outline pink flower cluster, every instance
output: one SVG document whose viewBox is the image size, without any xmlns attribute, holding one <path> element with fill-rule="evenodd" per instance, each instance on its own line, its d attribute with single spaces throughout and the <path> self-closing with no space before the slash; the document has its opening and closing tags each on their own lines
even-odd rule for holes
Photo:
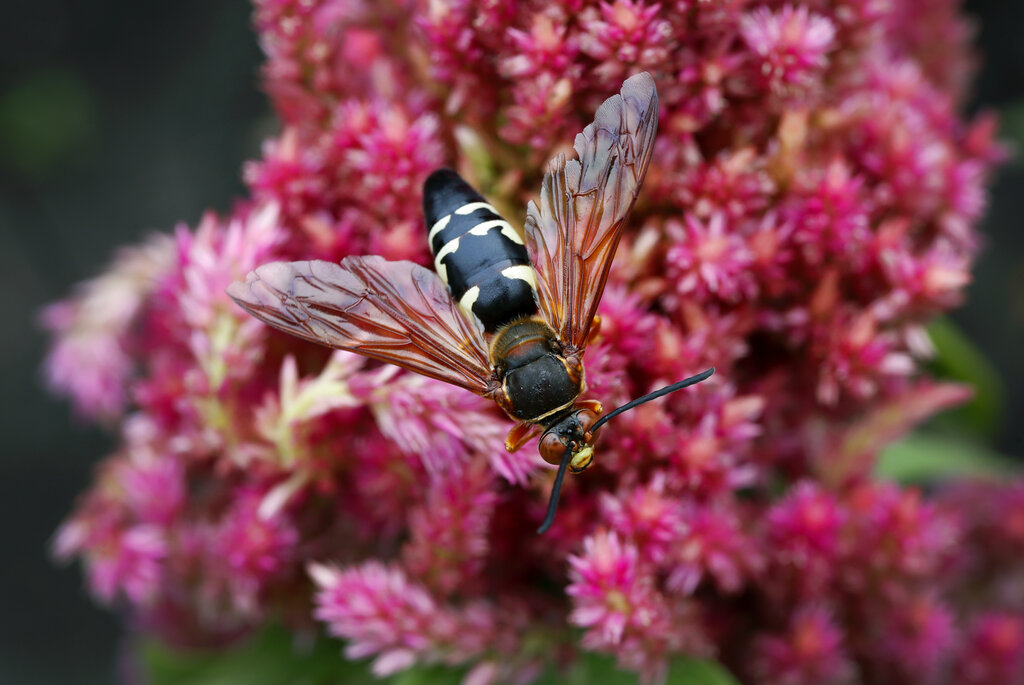
<svg viewBox="0 0 1024 685">
<path fill-rule="evenodd" d="M 989 118 L 965 121 L 956 114 L 968 73 L 967 30 L 954 0 L 669 1 L 256 0 L 256 26 L 267 57 L 263 76 L 283 129 L 244 171 L 252 196 L 227 218 L 210 217 L 121 253 L 108 270 L 43 315 L 55 341 L 45 369 L 51 384 L 83 415 L 114 427 L 123 437 L 55 541 L 59 556 L 80 558 L 97 599 L 126 605 L 145 627 L 180 645 L 219 645 L 275 621 L 300 629 L 321 623 L 345 643 L 348 658 L 372 657 L 378 675 L 425 663 L 463 666 L 470 684 L 528 681 L 582 649 L 603 652 L 655 682 L 678 655 L 717 658 L 746 682 L 797 685 L 840 683 L 1012 683 L 1024 679 L 1024 492 L 1020 485 L 961 485 L 933 497 L 872 478 L 875 455 L 887 442 L 969 393 L 929 381 L 920 370 L 932 350 L 923 324 L 960 301 L 976 250 L 987 175 L 1001 154 Z M 492 403 L 450 386 L 282 336 L 249 317 L 226 297 L 224 287 L 264 261 L 373 254 L 428 263 L 419 188 L 434 167 L 453 165 L 515 223 L 538 186 L 546 160 L 564 150 L 625 76 L 651 71 L 661 95 L 660 130 L 653 161 L 601 305 L 602 332 L 586 356 L 590 393 L 611 406 L 714 364 L 712 381 L 623 415 L 603 431 L 594 468 L 568 481 L 556 525 L 544 538 L 534 534 L 554 479 L 531 445 L 510 456 L 501 447 L 509 422 Z"/>
</svg>

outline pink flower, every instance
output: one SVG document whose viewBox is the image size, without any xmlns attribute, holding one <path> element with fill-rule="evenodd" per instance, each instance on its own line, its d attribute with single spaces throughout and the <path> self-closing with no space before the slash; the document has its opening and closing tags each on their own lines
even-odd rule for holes
<svg viewBox="0 0 1024 685">
<path fill-rule="evenodd" d="M 792 236 L 801 257 L 813 271 L 825 260 L 833 260 L 852 270 L 865 268 L 866 251 L 871 235 L 869 220 L 872 207 L 865 196 L 863 180 L 851 174 L 850 170 L 841 160 L 836 159 L 814 177 L 807 173 L 801 173 L 799 177 L 802 187 L 797 200 L 786 212 L 787 219 L 794 227 Z"/>
<path fill-rule="evenodd" d="M 673 41 L 673 27 L 668 21 L 658 16 L 661 9 L 660 4 L 647 4 L 642 0 L 616 0 L 584 11 L 580 19 L 582 31 L 579 38 L 581 51 L 597 61 L 598 65 L 592 75 L 598 85 L 612 87 L 630 74 L 645 70 L 659 70 L 668 59 Z"/>
<path fill-rule="evenodd" d="M 965 685 L 993 685 L 1016 682 L 1024 678 L 1024 616 L 993 612 L 977 617 L 972 623 L 959 655 L 955 670 L 955 682 Z"/>
<path fill-rule="evenodd" d="M 650 579 L 638 578 L 638 553 L 635 547 L 622 544 L 615 534 L 605 532 L 585 541 L 583 555 L 571 557 L 572 581 L 566 592 L 576 599 L 576 608 L 570 620 L 577 625 L 587 628 L 599 644 L 614 644 L 620 641 L 627 626 L 636 614 L 641 614 L 640 623 L 645 620 L 644 616 L 655 611 L 649 605 Z"/>
<path fill-rule="evenodd" d="M 962 583 L 976 589 L 980 594 L 981 606 L 992 606 L 1003 610 L 1009 607 L 1018 608 L 1024 606 L 1021 599 L 1020 578 L 1024 570 L 1024 490 L 1019 481 L 1004 483 L 980 480 L 957 483 L 942 493 L 941 502 L 943 513 L 958 519 L 962 528 L 960 555 L 955 569 Z"/>
<path fill-rule="evenodd" d="M 168 526 L 174 523 L 186 507 L 188 494 L 183 464 L 171 455 L 150 454 L 137 457 L 117 464 L 120 470 L 116 477 L 123 492 L 128 506 L 141 521 L 160 526 Z"/>
<path fill-rule="evenodd" d="M 373 672 L 381 677 L 403 670 L 416 663 L 458 663 L 485 650 L 494 631 L 492 619 L 484 609 L 471 607 L 459 612 L 441 608 L 424 589 L 412 582 L 398 569 L 371 562 L 345 571 L 322 565 L 311 565 L 309 572 L 318 589 L 314 616 L 327 623 L 331 634 L 348 639 L 346 654 L 352 660 L 374 655 Z"/>
<path fill-rule="evenodd" d="M 756 167 L 763 162 L 752 148 L 745 148 L 735 151 L 729 151 L 709 162 L 701 162 L 684 170 L 674 185 L 675 201 L 704 221 L 738 220 L 755 216 L 769 204 L 769 198 L 775 189 L 775 184 L 765 169 Z"/>
<path fill-rule="evenodd" d="M 442 595 L 450 595 L 457 592 L 464 593 L 477 583 L 489 550 L 489 529 L 498 497 L 492 490 L 492 476 L 480 461 L 465 466 L 461 473 L 433 481 L 425 503 L 410 514 L 410 539 L 403 551 L 404 567 Z"/>
<path fill-rule="evenodd" d="M 881 616 L 875 617 L 878 643 L 877 650 L 882 657 L 879 669 L 888 675 L 879 677 L 893 683 L 911 679 L 921 683 L 941 682 L 950 657 L 950 649 L 954 642 L 954 618 L 947 608 L 930 597 L 918 597 L 883 611 Z"/>
<path fill-rule="evenodd" d="M 723 213 L 715 213 L 705 223 L 693 215 L 686 215 L 683 224 L 671 223 L 666 226 L 666 232 L 675 238 L 677 244 L 668 251 L 666 270 L 668 276 L 675 284 L 679 296 L 685 298 L 696 298 L 700 301 L 719 299 L 730 302 L 753 297 L 758 286 L 750 276 L 750 268 L 754 257 L 742 236 L 737 232 L 727 229 L 726 219 Z"/>
<path fill-rule="evenodd" d="M 1019 672 L 1024 493 L 1019 483 L 957 484 L 924 492 L 876 480 L 876 454 L 911 427 L 968 397 L 967 388 L 928 380 L 926 323 L 960 302 L 980 243 L 977 228 L 992 167 L 1004 157 L 992 118 L 960 116 L 971 63 L 965 21 L 949 0 L 838 2 L 498 0 L 256 0 L 255 26 L 266 57 L 262 81 L 282 126 L 243 171 L 249 194 L 231 210 L 123 252 L 108 269 L 42 315 L 52 339 L 46 379 L 83 416 L 111 427 L 119 444 L 55 538 L 58 556 L 82 560 L 88 586 L 103 602 L 118 602 L 141 628 L 184 647 L 219 647 L 276 621 L 300 631 L 317 624 L 343 641 L 348 659 L 372 657 L 381 676 L 424 663 L 460 667 L 469 685 L 528 684 L 585 649 L 608 654 L 649 682 L 662 680 L 672 659 L 714 657 L 744 679 L 771 683 L 1012 682 Z M 233 304 L 224 287 L 264 261 L 373 255 L 430 265 L 420 194 L 424 178 L 439 165 L 453 166 L 517 227 L 551 156 L 564 151 L 626 76 L 650 71 L 659 90 L 659 134 L 643 189 L 625 229 L 600 307 L 601 329 L 586 351 L 586 395 L 610 408 L 714 365 L 713 380 L 616 417 L 599 434 L 593 469 L 567 480 L 557 523 L 544 538 L 534 534 L 552 488 L 553 470 L 540 468 L 534 440 L 512 455 L 502 448 L 510 423 L 493 401 L 344 351 L 335 353 L 267 328 Z"/>
<path fill-rule="evenodd" d="M 57 337 L 45 364 L 47 382 L 53 391 L 70 396 L 77 411 L 86 417 L 97 419 L 119 418 L 126 408 L 129 393 L 126 387 L 132 376 L 134 364 L 131 354 L 134 341 L 131 328 L 159 279 L 170 268 L 173 257 L 172 241 L 165 236 L 155 236 L 140 247 L 122 250 L 112 266 L 105 274 L 79 286 L 75 297 L 49 306 L 40 317 L 42 325 Z"/>
<path fill-rule="evenodd" d="M 893 285 L 893 292 L 888 305 L 896 309 L 887 316 L 922 316 L 939 306 L 955 306 L 962 300 L 965 288 L 971 281 L 966 258 L 946 243 L 939 243 L 923 254 L 913 256 L 910 251 L 898 253 L 894 251 L 885 255 L 886 260 L 883 265 Z"/>
<path fill-rule="evenodd" d="M 125 388 L 133 371 L 132 360 L 116 337 L 103 332 L 68 335 L 53 347 L 47 358 L 45 371 L 48 385 L 53 392 L 67 395 L 74 400 L 76 411 L 89 418 L 104 419 L 121 416 L 127 403 Z M 59 308 L 62 303 L 56 303 L 46 310 L 45 326 L 52 329 L 61 328 L 71 329 L 70 325 L 57 324 L 59 320 L 65 318 Z"/>
<path fill-rule="evenodd" d="M 899 599 L 907 593 L 908 586 L 928 578 L 934 579 L 941 574 L 947 559 L 954 555 L 959 535 L 957 521 L 934 505 L 923 501 L 920 493 L 913 491 L 902 492 L 890 484 L 873 484 L 858 487 L 848 497 L 850 527 L 848 548 L 844 550 L 850 563 L 843 564 L 846 585 L 859 593 L 870 589 L 880 599 Z"/>
<path fill-rule="evenodd" d="M 166 540 L 161 530 L 156 526 L 140 525 L 124 528 L 103 520 L 83 521 L 71 520 L 58 531 L 54 549 L 58 557 L 65 559 L 83 553 L 91 591 L 102 601 L 109 603 L 120 595 L 137 604 L 145 604 L 151 601 L 157 593 L 161 582 L 161 563 L 166 554 Z"/>
<path fill-rule="evenodd" d="M 829 590 L 835 571 L 835 563 L 840 552 L 840 539 L 846 516 L 834 497 L 811 482 L 805 481 L 797 484 L 784 498 L 768 511 L 765 523 L 768 548 L 770 552 L 770 569 L 768 573 L 772 580 L 768 589 L 772 592 L 783 592 L 783 586 L 800 598 L 820 596 Z"/>
<path fill-rule="evenodd" d="M 484 52 L 476 43 L 484 38 L 474 34 L 471 28 L 470 5 L 464 2 L 434 3 L 424 15 L 417 18 L 421 27 L 428 39 L 428 43 L 434 51 L 431 58 L 435 75 L 443 80 L 452 72 L 461 71 L 462 60 L 480 60 Z"/>
<path fill-rule="evenodd" d="M 621 664 L 638 671 L 649 681 L 663 680 L 667 669 L 666 655 L 683 648 L 693 655 L 706 653 L 708 648 L 692 606 L 686 602 L 670 598 L 657 591 L 650 570 L 641 566 L 636 547 L 621 543 L 614 533 L 600 531 L 585 540 L 582 555 L 569 557 L 571 582 L 566 591 L 573 600 L 574 608 L 570 618 L 571 622 L 586 629 L 582 644 L 589 649 L 617 653 Z"/>
<path fill-rule="evenodd" d="M 244 169 L 244 177 L 255 198 L 261 201 L 279 201 L 284 216 L 298 220 L 310 213 L 315 213 L 329 192 L 329 181 L 324 169 L 323 155 L 316 149 L 310 149 L 302 144 L 300 131 L 290 127 L 278 138 L 264 142 L 263 160 L 248 162 Z"/>
<path fill-rule="evenodd" d="M 538 74 L 533 81 L 525 81 L 513 91 L 514 103 L 507 110 L 508 121 L 501 127 L 501 135 L 509 141 L 528 145 L 535 150 L 546 150 L 555 145 L 559 134 L 564 134 L 569 113 L 568 107 L 572 93 L 571 83 L 568 79 L 546 72 Z"/>
<path fill-rule="evenodd" d="M 616 496 L 608 495 L 602 499 L 605 517 L 610 527 L 635 544 L 646 563 L 661 564 L 665 562 L 672 548 L 677 544 L 686 528 L 683 510 L 674 499 L 665 495 L 666 479 L 664 473 L 657 473 L 646 487 L 639 487 L 628 493 L 623 493 Z"/>
<path fill-rule="evenodd" d="M 822 16 L 809 12 L 807 8 L 786 5 L 774 13 L 766 7 L 761 7 L 743 16 L 740 25 L 741 35 L 756 56 L 754 66 L 764 85 L 779 93 L 807 88 L 815 84 L 815 79 L 827 65 L 827 54 L 832 46 L 835 35 L 835 26 L 830 20 Z"/>
<path fill-rule="evenodd" d="M 224 582 L 228 585 L 233 604 L 244 612 L 259 607 L 261 590 L 297 565 L 299 533 L 284 514 L 279 511 L 268 514 L 261 512 L 261 505 L 265 500 L 266 493 L 252 490 L 242 490 L 233 493 L 231 507 L 217 524 L 208 543 L 211 547 L 207 552 L 211 561 L 219 559 Z"/>
<path fill-rule="evenodd" d="M 599 313 L 601 317 L 600 340 L 598 344 L 609 350 L 622 354 L 631 364 L 644 365 L 652 362 L 651 358 L 657 354 L 657 339 L 661 329 L 668 328 L 667 322 L 661 317 L 646 311 L 640 297 L 615 284 L 610 284 L 606 290 L 600 306 Z"/>
<path fill-rule="evenodd" d="M 677 431 L 679 439 L 668 459 L 673 468 L 669 476 L 674 485 L 703 496 L 711 496 L 750 485 L 758 479 L 757 467 L 747 461 L 747 454 L 754 438 L 762 432 L 757 422 L 764 406 L 764 399 L 758 396 L 729 397 L 730 389 L 726 388 L 717 396 L 701 398 L 702 409 L 697 423 L 689 430 Z"/>
<path fill-rule="evenodd" d="M 430 113 L 417 115 L 403 108 L 380 102 L 367 109 L 362 102 L 349 102 L 335 112 L 335 145 L 341 156 L 340 182 L 350 181 L 370 211 L 382 220 L 406 218 L 420 222 L 421 206 L 415 196 L 426 176 L 445 161 L 444 151 L 438 139 L 440 123 L 436 116 Z M 351 122 L 366 119 L 362 130 L 354 129 Z"/>
<path fill-rule="evenodd" d="M 264 66 L 264 80 L 279 115 L 289 124 L 325 118 L 339 100 L 357 93 L 364 94 L 380 89 L 391 90 L 404 75 L 406 65 L 384 50 L 378 32 L 391 22 L 388 15 L 404 12 L 403 3 L 395 3 L 393 7 L 381 7 L 371 14 L 363 3 L 346 0 L 326 0 L 319 2 L 307 2 L 303 0 L 257 0 L 256 5 L 256 25 L 263 49 L 270 58 Z"/>
<path fill-rule="evenodd" d="M 553 17 L 545 14 L 535 14 L 528 32 L 514 28 L 508 29 L 508 37 L 516 51 L 514 55 L 506 59 L 502 65 L 502 71 L 507 77 L 518 78 L 545 73 L 556 75 L 573 75 L 566 72 L 572 67 L 578 49 L 575 40 L 567 38 L 568 25 L 556 23 Z"/>
<path fill-rule="evenodd" d="M 134 451 L 127 455 L 117 455 L 103 464 L 100 471 L 101 485 L 86 496 L 74 516 L 63 524 L 55 536 L 53 550 L 56 557 L 63 560 L 81 556 L 85 566 L 90 590 L 101 600 L 108 603 L 123 597 L 138 605 L 151 605 L 160 596 L 165 578 L 165 562 L 169 555 L 173 527 L 184 505 L 184 475 L 180 466 L 166 455 L 153 453 L 144 445 L 134 445 Z"/>
<path fill-rule="evenodd" d="M 899 341 L 891 334 L 879 333 L 876 318 L 870 313 L 866 312 L 858 315 L 839 315 L 825 327 L 818 328 L 813 345 L 821 348 L 824 357 L 820 365 L 820 376 L 817 391 L 818 399 L 825 404 L 835 404 L 844 390 L 858 400 L 868 399 L 878 394 L 881 386 L 886 380 L 910 375 L 914 369 L 914 362 L 907 353 L 899 349 Z"/>
<path fill-rule="evenodd" d="M 756 651 L 753 668 L 758 682 L 779 685 L 835 685 L 853 681 L 854 670 L 844 648 L 844 637 L 830 611 L 819 605 L 805 605 L 796 609 L 785 632 L 759 638 L 755 643 Z"/>
<path fill-rule="evenodd" d="M 420 458 L 429 472 L 439 475 L 447 470 L 465 468 L 466 459 L 483 457 L 490 461 L 495 471 L 511 482 L 522 484 L 539 462 L 536 453 L 525 449 L 513 454 L 504 451 L 504 439 L 509 427 L 508 421 L 495 410 L 493 404 L 468 393 L 453 393 L 448 384 L 407 374 L 396 382 L 376 391 L 370 399 L 377 422 L 383 433 L 409 454 Z"/>
<path fill-rule="evenodd" d="M 177 294 L 183 322 L 192 333 L 187 341 L 193 353 L 204 363 L 224 363 L 234 361 L 228 352 L 215 346 L 224 345 L 237 345 L 239 354 L 246 355 L 242 348 L 255 339 L 257 327 L 251 326 L 248 320 L 236 317 L 235 308 L 225 292 L 228 285 L 249 267 L 257 265 L 274 255 L 285 237 L 278 223 L 278 207 L 272 204 L 254 209 L 248 216 L 238 217 L 222 226 L 213 215 L 206 216 L 194 235 L 183 227 L 179 227 L 177 239 L 181 263 L 182 288 Z M 214 329 L 227 317 L 238 318 L 237 328 L 242 340 L 221 341 L 216 339 Z M 212 359 L 219 355 L 228 359 Z"/>
<path fill-rule="evenodd" d="M 737 593 L 747 582 L 755 579 L 763 563 L 760 552 L 755 548 L 754 543 L 744 532 L 736 514 L 724 505 L 703 505 L 691 504 L 685 512 L 686 530 L 676 550 L 676 556 L 667 581 L 668 587 L 685 594 L 692 594 L 704 578 L 710 580 L 725 594 Z"/>
</svg>

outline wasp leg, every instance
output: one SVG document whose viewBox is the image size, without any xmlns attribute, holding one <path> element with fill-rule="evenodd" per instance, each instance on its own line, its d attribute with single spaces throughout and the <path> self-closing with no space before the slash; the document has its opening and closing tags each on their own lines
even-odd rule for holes
<svg viewBox="0 0 1024 685">
<path fill-rule="evenodd" d="M 577 400 L 576 405 L 578 409 L 588 410 L 593 412 L 600 417 L 603 411 L 603 406 L 600 401 L 591 399 L 585 400 Z"/>
<path fill-rule="evenodd" d="M 588 333 L 587 342 L 588 345 L 593 343 L 599 334 L 600 332 L 602 319 L 601 316 L 596 314 L 593 319 L 591 327 Z"/>
<path fill-rule="evenodd" d="M 541 427 L 537 424 L 525 422 L 520 422 L 510 429 L 505 441 L 506 450 L 511 453 L 517 451 L 538 432 Z"/>
</svg>

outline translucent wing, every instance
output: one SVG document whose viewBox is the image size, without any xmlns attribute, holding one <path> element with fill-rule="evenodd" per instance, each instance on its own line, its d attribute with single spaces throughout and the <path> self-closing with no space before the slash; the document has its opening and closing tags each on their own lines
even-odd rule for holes
<svg viewBox="0 0 1024 685">
<path fill-rule="evenodd" d="M 486 395 L 496 387 L 479 324 L 465 315 L 452 300 L 445 285 L 436 274 L 410 261 L 392 262 L 376 256 L 346 257 L 340 265 L 323 261 L 277 262 L 266 264 L 249 273 L 245 282 L 234 282 L 227 293 L 252 315 L 280 330 L 329 347 L 348 350 Z"/>
<path fill-rule="evenodd" d="M 654 80 L 644 71 L 625 81 L 619 94 L 605 101 L 598 109 L 593 122 L 576 137 L 574 145 L 579 160 L 566 160 L 563 154 L 553 159 L 543 180 L 538 203 L 530 201 L 525 225 L 526 241 L 532 262 L 539 275 L 538 296 L 541 312 L 569 351 L 582 349 L 585 345 L 627 217 L 636 199 L 649 164 L 657 126 L 658 100 Z"/>
</svg>

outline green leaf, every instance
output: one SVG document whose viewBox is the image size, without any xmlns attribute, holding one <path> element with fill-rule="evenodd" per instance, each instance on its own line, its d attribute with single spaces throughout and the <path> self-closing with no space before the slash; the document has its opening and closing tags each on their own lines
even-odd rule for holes
<svg viewBox="0 0 1024 685">
<path fill-rule="evenodd" d="M 738 680 L 721 665 L 715 661 L 707 660 L 685 659 L 674 662 L 669 674 L 667 685 L 738 685 Z"/>
<path fill-rule="evenodd" d="M 97 116 L 94 92 L 84 80 L 72 71 L 55 69 L 35 71 L 0 94 L 0 158 L 21 172 L 33 175 L 44 174 L 66 161 L 71 153 L 95 133 Z"/>
<path fill-rule="evenodd" d="M 562 670 L 551 669 L 538 681 L 537 685 L 637 685 L 639 680 L 635 673 L 620 670 L 616 665 L 613 657 L 586 652 L 569 668 Z M 738 681 L 721 665 L 711 660 L 685 659 L 677 659 L 671 663 L 666 685 L 738 685 Z"/>
<path fill-rule="evenodd" d="M 467 671 L 463 668 L 415 667 L 385 679 L 379 679 L 371 674 L 368 661 L 353 663 L 343 657 L 340 642 L 321 635 L 304 642 L 282 627 L 274 626 L 236 647 L 202 653 L 177 651 L 153 640 L 144 643 L 141 653 L 151 685 L 459 685 Z M 538 681 L 538 685 L 635 685 L 639 681 L 635 674 L 618 670 L 613 657 L 585 652 L 565 670 L 552 668 Z M 720 665 L 712 661 L 680 658 L 672 663 L 666 685 L 737 685 L 737 681 Z"/>
<path fill-rule="evenodd" d="M 1018 150 L 1024 147 L 1024 99 L 1018 99 L 1013 102 L 1000 108 L 999 113 L 999 128 L 1000 138 L 1011 142 L 1013 149 Z M 1008 161 L 1009 165 L 1019 168 L 1022 164 L 1021 154 L 1013 154 Z"/>
<path fill-rule="evenodd" d="M 153 685 L 332 685 L 343 682 L 347 685 L 379 685 L 381 681 L 372 676 L 364 664 L 344 660 L 339 642 L 318 635 L 305 645 L 291 633 L 280 627 L 272 627 L 237 647 L 201 653 L 176 651 L 154 640 L 143 645 L 142 655 Z"/>
<path fill-rule="evenodd" d="M 875 406 L 856 421 L 839 431 L 827 436 L 820 453 L 823 458 L 817 460 L 815 472 L 825 485 L 834 486 L 864 474 L 877 465 L 877 456 L 885 448 L 906 435 L 923 421 L 933 417 L 937 413 L 959 405 L 972 396 L 970 387 L 964 384 L 923 382 Z"/>
<path fill-rule="evenodd" d="M 994 433 L 1001 419 L 1005 390 L 998 374 L 981 352 L 959 329 L 952 321 L 943 316 L 934 320 L 928 327 L 928 333 L 937 351 L 937 356 L 932 365 L 934 370 L 941 378 L 968 383 L 974 388 L 974 396 L 971 401 L 942 419 L 939 423 L 952 424 L 983 437 L 989 437 Z"/>
<path fill-rule="evenodd" d="M 465 673 L 463 669 L 446 668 L 438 666 L 434 667 L 420 667 L 412 668 L 397 674 L 386 681 L 392 685 L 459 685 Z"/>
<path fill-rule="evenodd" d="M 1002 479 L 1015 473 L 1017 468 L 1013 460 L 979 445 L 955 438 L 917 433 L 887 447 L 880 456 L 876 469 L 877 476 L 905 483 L 927 483 L 957 477 L 969 477 L 993 479 Z"/>
</svg>

